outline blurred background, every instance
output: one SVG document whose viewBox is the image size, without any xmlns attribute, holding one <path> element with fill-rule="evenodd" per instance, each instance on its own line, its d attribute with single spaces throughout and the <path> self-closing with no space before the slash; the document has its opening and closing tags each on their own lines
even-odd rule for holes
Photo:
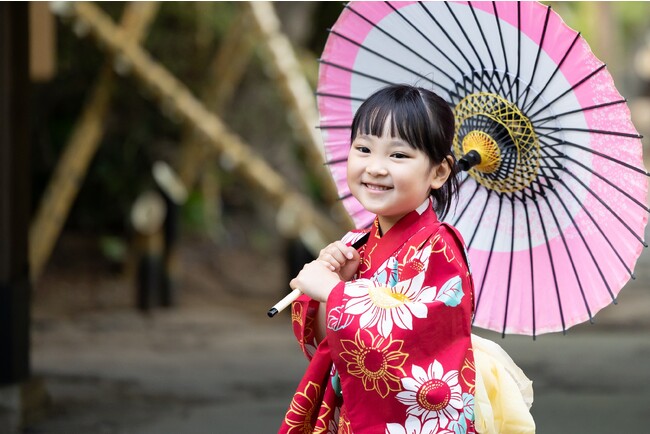
<svg viewBox="0 0 650 434">
<path fill-rule="evenodd" d="M 0 5 L 2 132 L 2 261 L 0 423 L 0 432 L 49 433 L 275 433 L 306 365 L 292 334 L 287 312 L 270 321 L 266 310 L 288 292 L 287 282 L 322 242 L 339 237 L 350 224 L 337 202 L 320 155 L 314 94 L 320 55 L 330 28 L 344 6 L 338 2 L 102 2 L 98 3 L 34 2 Z M 476 331 L 499 342 L 536 384 L 533 411 L 540 433 L 588 433 L 645 432 L 650 422 L 650 259 L 644 251 L 635 271 L 637 276 L 622 292 L 618 303 L 596 315 L 596 324 L 575 327 L 566 336 L 506 337 Z M 628 99 L 634 123 L 642 135 L 650 134 L 650 4 L 646 2 L 549 2 L 570 27 L 580 30 L 598 58 L 606 62 L 621 94 Z"/>
</svg>

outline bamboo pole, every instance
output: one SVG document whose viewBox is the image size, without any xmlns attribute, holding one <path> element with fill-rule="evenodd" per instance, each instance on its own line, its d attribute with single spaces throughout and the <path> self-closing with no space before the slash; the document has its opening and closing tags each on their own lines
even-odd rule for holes
<svg viewBox="0 0 650 434">
<path fill-rule="evenodd" d="M 208 69 L 208 82 L 202 93 L 202 100 L 206 107 L 214 113 L 219 114 L 232 97 L 237 85 L 248 65 L 252 51 L 253 45 L 245 30 L 249 20 L 244 14 L 240 14 L 236 20 L 231 24 L 231 30 L 226 36 Z M 186 131 L 181 142 L 181 152 L 178 173 L 187 190 L 191 190 L 201 172 L 202 165 L 209 159 L 211 149 L 202 135 L 197 132 L 195 128 L 189 127 Z"/>
<path fill-rule="evenodd" d="M 113 62 L 110 58 L 105 63 L 83 109 L 82 113 L 60 158 L 49 183 L 42 197 L 29 232 L 29 251 L 32 281 L 36 280 L 40 275 L 51 254 L 72 205 L 82 184 L 91 161 L 97 150 L 104 131 L 104 123 L 110 104 L 115 75 Z M 133 41 L 140 41 L 146 33 L 157 12 L 159 5 L 155 2 L 133 2 L 126 5 L 122 19 L 123 33 Z"/>
<path fill-rule="evenodd" d="M 189 89 L 172 75 L 161 65 L 155 61 L 104 13 L 94 4 L 86 2 L 72 2 L 67 4 L 69 9 L 67 13 L 89 29 L 90 33 L 101 43 L 102 47 L 114 55 L 119 55 L 130 64 L 133 76 L 159 99 L 160 103 L 169 109 L 165 113 L 171 117 L 175 117 L 194 126 L 207 137 L 212 147 L 221 154 L 222 161 L 226 160 L 231 168 L 237 171 L 251 184 L 260 188 L 261 192 L 275 205 L 295 219 L 295 231 L 312 251 L 316 252 L 325 245 L 328 240 L 337 239 L 342 231 L 320 212 L 314 208 L 309 200 L 295 190 L 261 158 L 255 154 L 241 138 L 229 130 L 219 117 L 210 112 L 192 94 Z"/>
<path fill-rule="evenodd" d="M 324 164 L 325 160 L 321 136 L 316 128 L 319 120 L 313 91 L 304 75 L 291 43 L 281 30 L 280 22 L 270 1 L 254 1 L 241 3 L 249 12 L 258 34 L 257 40 L 266 53 L 273 75 L 292 114 L 297 132 L 305 141 L 304 148 L 306 152 L 308 167 L 316 175 L 323 190 L 325 199 L 332 208 L 332 212 L 337 220 L 349 228 L 353 228 L 352 220 L 343 207 L 340 201 L 333 181 Z"/>
</svg>

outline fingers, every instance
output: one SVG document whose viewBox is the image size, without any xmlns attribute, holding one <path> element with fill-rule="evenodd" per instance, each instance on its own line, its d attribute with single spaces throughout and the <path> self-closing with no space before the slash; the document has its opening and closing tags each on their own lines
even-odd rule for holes
<svg viewBox="0 0 650 434">
<path fill-rule="evenodd" d="M 318 260 L 324 263 L 331 271 L 338 271 L 342 267 L 350 260 L 354 259 L 356 251 L 353 247 L 348 246 L 340 240 L 329 245 L 322 250 L 319 255 Z"/>
</svg>

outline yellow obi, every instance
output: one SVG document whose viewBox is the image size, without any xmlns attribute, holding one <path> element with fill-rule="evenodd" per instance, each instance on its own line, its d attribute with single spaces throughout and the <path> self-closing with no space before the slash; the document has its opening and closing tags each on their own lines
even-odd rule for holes
<svg viewBox="0 0 650 434">
<path fill-rule="evenodd" d="M 476 371 L 475 406 L 475 424 L 477 432 L 483 434 L 524 434 L 535 433 L 535 423 L 529 410 L 533 401 L 533 394 L 532 383 L 501 347 L 496 343 L 472 334 L 472 342 Z"/>
</svg>

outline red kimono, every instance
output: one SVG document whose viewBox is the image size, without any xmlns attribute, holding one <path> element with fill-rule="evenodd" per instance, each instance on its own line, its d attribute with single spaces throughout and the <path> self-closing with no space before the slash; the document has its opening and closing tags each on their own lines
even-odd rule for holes
<svg viewBox="0 0 650 434">
<path fill-rule="evenodd" d="M 303 295 L 292 305 L 292 320 L 294 332 L 310 364 L 294 396 L 279 433 L 344 433 L 365 434 L 448 433 L 457 434 L 474 433 L 474 392 L 475 372 L 470 333 L 473 308 L 473 284 L 461 237 L 452 226 L 440 223 L 429 204 L 406 215 L 382 237 L 376 220 L 365 245 L 360 248 L 361 264 L 353 281 L 339 283 L 332 291 L 327 302 L 327 337 L 318 345 L 313 330 L 319 304 Z M 342 239 L 350 246 L 368 232 L 352 231 Z"/>
</svg>

